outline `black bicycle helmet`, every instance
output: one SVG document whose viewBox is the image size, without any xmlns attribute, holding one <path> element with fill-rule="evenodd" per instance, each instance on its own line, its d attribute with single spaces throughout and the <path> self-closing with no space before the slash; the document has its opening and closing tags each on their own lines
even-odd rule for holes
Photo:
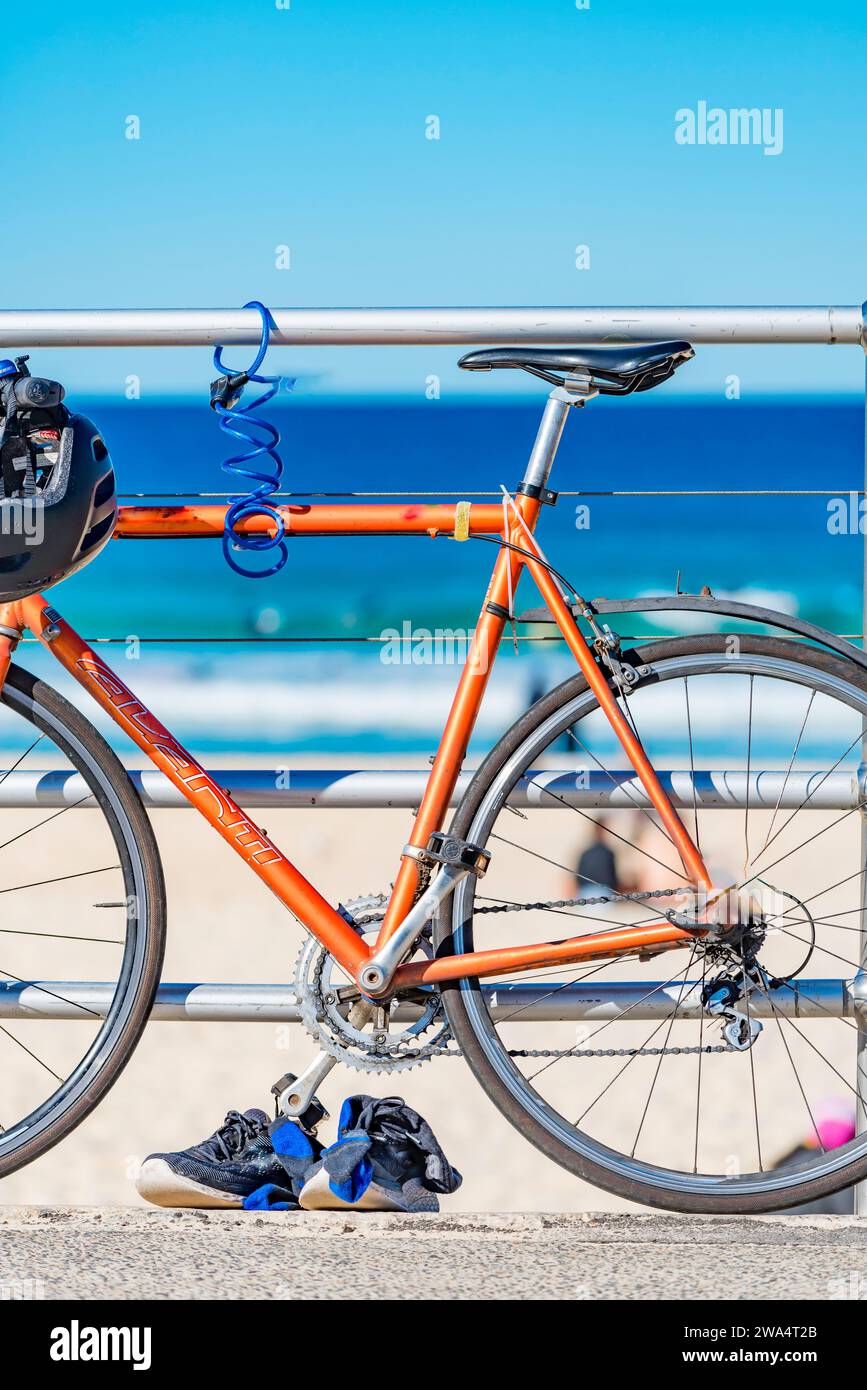
<svg viewBox="0 0 867 1390">
<path fill-rule="evenodd" d="M 64 389 L 60 383 L 29 375 L 24 357 L 14 361 L 0 360 L 0 602 L 18 599 L 48 588 L 83 567 L 98 554 L 113 533 L 117 515 L 115 481 L 110 456 L 97 426 L 84 415 L 70 413 L 63 404 Z"/>
</svg>

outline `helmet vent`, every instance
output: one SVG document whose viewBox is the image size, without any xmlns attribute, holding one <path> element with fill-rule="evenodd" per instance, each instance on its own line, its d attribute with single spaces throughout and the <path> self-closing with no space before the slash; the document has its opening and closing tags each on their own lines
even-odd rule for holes
<svg viewBox="0 0 867 1390">
<path fill-rule="evenodd" d="M 101 437 L 96 434 L 91 441 L 91 448 L 94 458 L 98 462 L 103 462 L 108 456 L 108 451 Z"/>
<path fill-rule="evenodd" d="M 115 490 L 115 476 L 112 469 L 98 484 L 94 492 L 93 503 L 94 509 L 97 509 L 112 498 Z"/>
<path fill-rule="evenodd" d="M 32 552 L 24 551 L 17 554 L 0 557 L 0 574 L 12 574 L 16 573 L 29 563 L 32 557 Z"/>
<path fill-rule="evenodd" d="M 79 552 L 83 555 L 102 540 L 115 523 L 115 514 L 112 512 L 91 528 L 84 538 Z"/>
</svg>

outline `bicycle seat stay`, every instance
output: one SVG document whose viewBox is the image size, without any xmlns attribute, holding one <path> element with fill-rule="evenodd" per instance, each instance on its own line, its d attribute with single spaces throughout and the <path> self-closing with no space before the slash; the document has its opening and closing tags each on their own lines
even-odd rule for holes
<svg viewBox="0 0 867 1390">
<path fill-rule="evenodd" d="M 513 347 L 477 350 L 463 356 L 458 364 L 463 370 L 488 371 L 498 368 L 518 368 L 561 387 L 568 377 L 578 375 L 588 378 L 588 385 L 599 394 L 622 395 L 648 390 L 668 379 L 681 364 L 694 356 L 693 347 L 686 341 L 667 341 L 616 347 L 536 348 Z"/>
</svg>

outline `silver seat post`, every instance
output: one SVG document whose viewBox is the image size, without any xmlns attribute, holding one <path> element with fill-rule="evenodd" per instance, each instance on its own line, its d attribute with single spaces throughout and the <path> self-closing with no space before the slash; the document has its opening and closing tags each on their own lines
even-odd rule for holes
<svg viewBox="0 0 867 1390">
<path fill-rule="evenodd" d="M 549 477 L 570 408 L 583 405 L 585 401 L 598 393 L 588 389 L 584 380 L 570 376 L 564 386 L 558 386 L 549 395 L 525 472 L 522 489 L 532 496 L 536 496 L 547 487 Z"/>
</svg>

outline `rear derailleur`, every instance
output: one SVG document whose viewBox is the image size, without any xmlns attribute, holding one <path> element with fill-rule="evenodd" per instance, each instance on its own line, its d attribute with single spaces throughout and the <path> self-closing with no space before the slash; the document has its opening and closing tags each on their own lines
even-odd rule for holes
<svg viewBox="0 0 867 1390">
<path fill-rule="evenodd" d="M 723 1038 L 734 1050 L 745 1051 L 751 1048 L 762 1031 L 762 1023 L 750 1013 L 749 998 L 756 992 L 767 993 L 770 985 L 766 972 L 758 963 L 758 954 L 766 935 L 765 923 L 758 919 L 728 929 L 724 938 L 707 947 L 707 958 L 725 963 L 723 969 L 705 981 L 700 1001 L 707 1012 L 723 1019 Z"/>
<path fill-rule="evenodd" d="M 749 1013 L 748 998 L 760 985 L 750 975 L 750 971 L 741 971 L 736 974 L 723 971 L 712 979 L 707 981 L 702 990 L 702 1004 L 708 1013 L 722 1018 L 724 1022 L 722 1031 L 725 1041 L 736 1050 L 745 1051 L 752 1047 L 762 1030 L 762 1023 Z"/>
</svg>

